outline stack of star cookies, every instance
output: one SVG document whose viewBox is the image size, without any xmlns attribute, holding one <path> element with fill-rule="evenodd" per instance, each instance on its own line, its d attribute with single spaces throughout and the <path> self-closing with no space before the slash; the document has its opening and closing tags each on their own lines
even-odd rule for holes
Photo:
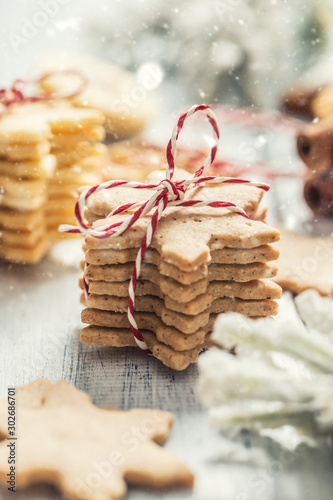
<svg viewBox="0 0 333 500">
<path fill-rule="evenodd" d="M 18 105 L 0 118 L 0 256 L 13 261 L 33 263 L 39 262 L 46 252 L 50 241 L 57 233 L 57 227 L 62 222 L 75 222 L 74 207 L 77 196 L 77 188 L 84 184 L 97 183 L 101 181 L 100 172 L 102 168 L 102 163 L 106 159 L 105 146 L 97 142 L 104 138 L 103 115 L 99 110 L 74 108 L 67 101 Z"/>
<path fill-rule="evenodd" d="M 55 158 L 49 154 L 50 150 L 49 138 L 50 132 L 49 126 L 46 120 L 41 120 L 39 116 L 28 113 L 28 109 L 23 110 L 23 106 L 17 111 L 2 117 L 0 121 L 0 255 L 11 260 L 25 261 L 33 263 L 39 261 L 46 251 L 48 244 L 44 214 L 44 209 L 47 198 L 48 179 L 52 176 L 55 168 Z"/>
<path fill-rule="evenodd" d="M 250 317 L 263 317 L 277 314 L 277 303 L 273 300 L 279 297 L 282 289 L 270 280 L 277 272 L 276 267 L 269 263 L 278 257 L 278 252 L 272 244 L 279 239 L 279 232 L 254 218 L 261 210 L 262 191 L 252 186 L 222 184 L 198 189 L 186 193 L 186 199 L 215 200 L 229 201 L 244 209 L 251 220 L 225 209 L 206 207 L 168 208 L 164 211 L 144 260 L 135 293 L 135 318 L 146 343 L 153 354 L 166 365 L 177 370 L 185 369 L 190 363 L 195 362 L 200 351 L 210 344 L 209 336 L 217 314 L 230 311 L 239 312 Z M 119 347 L 136 345 L 126 315 L 129 280 L 133 271 L 135 259 L 151 215 L 138 219 L 133 226 L 120 236 L 99 239 L 88 235 L 84 242 L 85 260 L 81 265 L 85 272 L 80 284 L 88 293 L 82 293 L 81 300 L 86 307 L 82 313 L 82 321 L 90 325 L 81 331 L 81 342 Z M 151 191 L 115 188 L 109 191 L 101 191 L 89 198 L 86 217 L 96 228 L 106 223 L 105 217 L 116 207 L 130 201 L 142 201 L 151 198 Z M 113 216 L 112 222 L 123 220 L 124 215 Z M 186 177 L 186 171 L 178 174 L 180 178 Z"/>
<path fill-rule="evenodd" d="M 99 142 L 105 138 L 105 131 L 103 126 L 104 118 L 102 113 L 96 110 L 75 108 L 68 104 L 61 103 L 48 111 L 48 119 L 51 129 L 51 151 L 56 159 L 56 170 L 48 186 L 48 200 L 46 208 L 46 219 L 49 238 L 53 240 L 64 236 L 58 232 L 59 224 L 64 223 L 75 224 L 74 207 L 77 197 L 77 191 L 80 186 L 85 185 L 98 184 L 101 180 L 100 173 L 107 159 L 105 146 Z"/>
</svg>

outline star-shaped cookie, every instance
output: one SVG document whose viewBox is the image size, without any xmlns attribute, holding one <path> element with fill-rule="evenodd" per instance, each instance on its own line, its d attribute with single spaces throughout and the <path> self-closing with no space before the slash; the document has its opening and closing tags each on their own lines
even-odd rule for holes
<svg viewBox="0 0 333 500">
<path fill-rule="evenodd" d="M 93 405 L 88 395 L 76 389 L 62 380 L 53 385 L 47 379 L 40 379 L 16 389 L 16 405 L 17 431 L 15 443 L 16 453 L 16 487 L 23 488 L 37 482 L 50 482 L 69 498 L 80 500 L 112 500 L 121 498 L 126 492 L 126 483 L 159 488 L 179 486 L 184 487 L 191 487 L 193 483 L 193 475 L 183 463 L 171 452 L 159 447 L 167 438 L 174 418 L 170 412 L 146 409 L 135 409 L 128 411 L 100 408 Z M 7 487 L 8 462 L 9 444 L 13 438 L 8 435 L 8 404 L 7 397 L 0 400 L 0 458 L 0 483 Z"/>
</svg>

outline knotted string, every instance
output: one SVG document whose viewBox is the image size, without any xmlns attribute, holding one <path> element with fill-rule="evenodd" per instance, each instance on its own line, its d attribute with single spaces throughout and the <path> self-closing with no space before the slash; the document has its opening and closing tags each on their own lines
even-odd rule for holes
<svg viewBox="0 0 333 500">
<path fill-rule="evenodd" d="M 244 217 L 250 219 L 243 209 L 230 202 L 213 200 L 185 200 L 185 193 L 203 184 L 244 184 L 268 191 L 269 185 L 262 183 L 258 183 L 238 178 L 207 176 L 201 176 L 211 165 L 216 155 L 219 138 L 219 131 L 215 114 L 208 106 L 203 104 L 193 106 L 190 110 L 182 114 L 175 126 L 170 140 L 167 146 L 167 164 L 166 177 L 159 184 L 147 184 L 122 180 L 108 181 L 90 188 L 82 192 L 75 207 L 75 213 L 77 220 L 77 226 L 61 225 L 58 231 L 70 233 L 80 233 L 98 238 L 103 238 L 119 236 L 132 226 L 139 219 L 155 209 L 149 222 L 138 252 L 129 286 L 128 299 L 128 310 L 127 314 L 130 327 L 136 342 L 140 349 L 149 354 L 151 353 L 137 325 L 134 315 L 136 283 L 141 271 L 141 266 L 162 214 L 167 207 L 202 207 L 225 208 Z M 213 130 L 213 144 L 209 155 L 202 166 L 188 179 L 173 181 L 177 148 L 177 140 L 186 120 L 192 115 L 199 111 L 205 114 Z M 117 214 L 123 213 L 128 210 L 134 210 L 133 214 L 119 222 L 107 223 L 97 228 L 87 225 L 84 220 L 84 210 L 89 197 L 103 190 L 111 189 L 117 187 L 139 189 L 149 189 L 155 192 L 148 201 L 128 203 L 116 208 L 107 216 L 107 220 Z M 89 293 L 89 283 L 84 279 L 84 288 L 87 296 Z"/>
<path fill-rule="evenodd" d="M 87 85 L 88 81 L 79 71 L 73 70 L 61 70 L 57 71 L 45 73 L 40 77 L 34 80 L 26 80 L 20 79 L 16 80 L 10 88 L 0 88 L 0 103 L 4 107 L 0 111 L 0 118 L 9 113 L 14 106 L 21 105 L 27 103 L 33 103 L 48 100 L 57 100 L 61 99 L 72 98 L 80 94 Z M 27 89 L 32 85 L 35 86 L 40 84 L 49 78 L 59 74 L 65 74 L 78 77 L 79 81 L 76 88 L 71 91 L 42 91 L 35 94 L 30 94 L 26 93 Z"/>
</svg>

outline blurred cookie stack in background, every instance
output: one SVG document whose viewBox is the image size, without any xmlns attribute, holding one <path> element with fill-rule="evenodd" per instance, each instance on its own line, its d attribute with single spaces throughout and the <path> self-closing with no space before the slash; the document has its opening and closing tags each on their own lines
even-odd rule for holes
<svg viewBox="0 0 333 500">
<path fill-rule="evenodd" d="M 0 256 L 14 261 L 34 263 L 39 261 L 46 252 L 48 245 L 47 229 L 44 212 L 48 194 L 48 181 L 52 176 L 55 169 L 56 161 L 55 157 L 49 154 L 50 148 L 49 138 L 50 128 L 46 120 L 42 118 L 40 114 L 31 113 L 32 105 L 17 107 L 15 111 L 1 118 L 0 123 L 0 184 L 1 188 L 0 201 Z"/>
<path fill-rule="evenodd" d="M 118 179 L 140 180 L 146 177 L 149 172 L 161 166 L 162 161 L 156 155 L 160 156 L 159 148 L 153 147 L 147 149 L 140 145 L 133 148 L 131 144 L 126 147 L 123 142 L 109 146 L 109 153 L 106 146 L 100 143 L 107 133 L 109 141 L 129 138 L 141 132 L 156 110 L 156 102 L 152 94 L 139 85 L 134 74 L 108 62 L 94 58 L 64 54 L 57 54 L 40 64 L 39 71 L 46 74 L 40 81 L 41 90 L 48 92 L 62 93 L 77 88 L 83 77 L 88 82 L 82 91 L 69 100 L 71 106 L 67 120 L 57 124 L 55 118 L 52 122 L 52 153 L 57 157 L 57 168 L 49 188 L 49 198 L 47 210 L 48 230 L 52 240 L 69 236 L 58 233 L 57 228 L 60 223 L 75 224 L 74 207 L 77 190 L 80 186 L 97 184 L 103 180 Z M 73 119 L 77 112 L 77 122 Z M 129 154 L 130 161 L 125 160 Z"/>
<path fill-rule="evenodd" d="M 144 182 L 151 173 L 159 169 L 166 169 L 167 165 L 165 148 L 136 139 L 132 141 L 121 141 L 110 145 L 108 149 L 108 161 L 106 166 L 103 170 L 102 174 L 104 181 L 122 179 L 132 181 Z M 178 167 L 193 174 L 198 165 L 204 162 L 205 158 L 205 152 L 179 148 L 179 153 L 177 157 L 177 163 Z"/>
<path fill-rule="evenodd" d="M 51 129 L 51 151 L 56 159 L 56 169 L 48 185 L 48 198 L 46 208 L 46 220 L 49 237 L 51 241 L 64 237 L 58 230 L 59 223 L 75 224 L 74 206 L 77 199 L 77 191 L 80 186 L 100 183 L 101 178 L 100 173 L 106 161 L 106 146 L 101 143 L 105 136 L 105 131 L 103 126 L 104 116 L 101 111 L 90 109 L 83 109 L 75 108 L 68 103 L 62 103 L 53 106 L 49 111 L 49 122 Z"/>
<path fill-rule="evenodd" d="M 59 224 L 65 220 L 69 222 L 75 222 L 74 209 L 78 187 L 85 184 L 98 183 L 101 178 L 99 174 L 105 154 L 106 148 L 97 141 L 102 140 L 105 134 L 103 126 L 104 116 L 100 111 L 89 109 L 77 109 L 64 100 L 55 102 L 25 103 L 14 108 L 0 120 L 0 184 L 1 188 L 0 205 L 0 255 L 6 259 L 19 262 L 36 263 L 46 254 L 49 242 L 57 237 Z"/>
<path fill-rule="evenodd" d="M 79 186 L 99 184 L 113 170 L 106 168 L 110 160 L 107 147 L 103 142 L 107 133 L 111 141 L 127 138 L 139 133 L 151 117 L 155 108 L 152 96 L 143 88 L 139 87 L 133 74 L 114 65 L 93 59 L 66 57 L 53 57 L 51 66 L 41 68 L 38 78 L 27 85 L 23 82 L 23 102 L 15 103 L 0 119 L 0 232 L 0 256 L 12 261 L 34 263 L 39 262 L 46 252 L 49 242 L 74 236 L 58 233 L 58 226 L 63 223 L 75 224 L 74 208 Z M 24 92 L 32 90 L 36 92 L 36 98 L 24 98 Z M 144 101 L 137 98 L 138 90 L 147 92 Z M 118 170 L 115 176 L 127 178 L 124 169 Z M 122 95 L 131 97 L 125 103 Z"/>
</svg>

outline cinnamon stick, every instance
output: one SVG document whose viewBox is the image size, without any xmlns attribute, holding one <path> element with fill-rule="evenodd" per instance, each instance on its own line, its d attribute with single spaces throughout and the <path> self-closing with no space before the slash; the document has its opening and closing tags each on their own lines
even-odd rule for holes
<svg viewBox="0 0 333 500">
<path fill-rule="evenodd" d="M 313 117 L 312 104 L 313 98 L 317 93 L 317 89 L 310 88 L 306 87 L 295 87 L 297 88 L 292 88 L 284 94 L 282 104 L 282 109 L 288 113 L 302 117 L 307 118 Z"/>
<path fill-rule="evenodd" d="M 297 138 L 297 147 L 299 155 L 307 166 L 314 171 L 322 171 L 331 165 L 333 156 L 333 115 L 329 115 L 323 119 L 305 126 Z"/>
<path fill-rule="evenodd" d="M 326 216 L 333 216 L 333 171 L 331 170 L 319 176 L 317 175 L 313 175 L 306 180 L 304 187 L 304 196 L 307 203 L 315 215 Z"/>
</svg>

